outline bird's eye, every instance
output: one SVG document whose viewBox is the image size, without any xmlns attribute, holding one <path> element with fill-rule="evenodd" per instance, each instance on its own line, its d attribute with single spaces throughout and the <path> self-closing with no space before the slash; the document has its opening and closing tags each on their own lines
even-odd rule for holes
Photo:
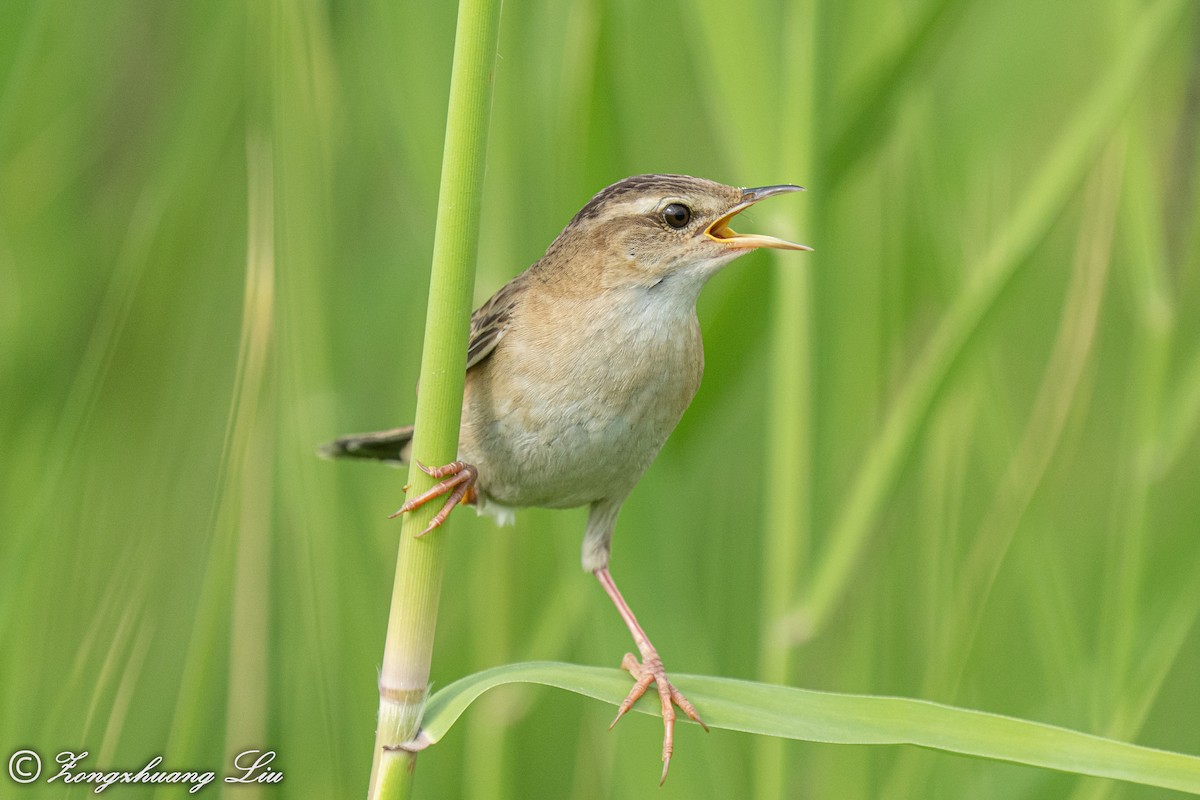
<svg viewBox="0 0 1200 800">
<path fill-rule="evenodd" d="M 671 227 L 677 229 L 685 227 L 691 221 L 691 210 L 685 205 L 678 203 L 672 203 L 663 210 L 663 217 L 665 222 Z"/>
</svg>

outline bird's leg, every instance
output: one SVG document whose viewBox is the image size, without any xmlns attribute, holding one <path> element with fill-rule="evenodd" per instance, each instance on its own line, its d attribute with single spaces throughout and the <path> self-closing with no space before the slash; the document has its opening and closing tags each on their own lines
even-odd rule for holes
<svg viewBox="0 0 1200 800">
<path fill-rule="evenodd" d="M 700 717 L 692 703 L 668 680 L 661 659 L 628 605 L 617 588 L 607 567 L 601 567 L 593 572 L 613 602 L 632 635 L 641 656 L 641 662 L 631 653 L 625 654 L 621 666 L 635 678 L 635 684 L 621 705 L 610 728 L 622 717 L 647 690 L 651 683 L 655 683 L 660 698 L 665 731 L 662 751 L 663 769 L 660 784 L 665 781 L 673 749 L 674 724 L 676 716 L 674 706 L 678 706 L 688 717 L 698 723 L 707 731 L 708 727 Z"/>
<path fill-rule="evenodd" d="M 428 475 L 441 481 L 430 489 L 416 497 L 408 499 L 389 519 L 411 511 L 444 494 L 450 493 L 441 509 L 437 512 L 428 525 L 418 536 L 423 536 L 442 524 L 456 505 L 473 503 L 476 498 L 475 485 L 478 473 L 474 466 L 461 461 L 455 461 L 444 466 L 429 468 L 417 461 L 417 466 Z"/>
</svg>

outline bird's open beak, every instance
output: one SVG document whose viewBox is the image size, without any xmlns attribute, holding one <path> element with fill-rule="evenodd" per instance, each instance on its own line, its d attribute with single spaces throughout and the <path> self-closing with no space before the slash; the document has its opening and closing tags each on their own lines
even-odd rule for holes
<svg viewBox="0 0 1200 800">
<path fill-rule="evenodd" d="M 731 219 L 740 212 L 767 197 L 787 192 L 802 191 L 803 187 L 792 185 L 774 185 L 743 190 L 743 199 L 705 229 L 704 233 L 709 239 L 719 242 L 728 247 L 750 249 L 763 247 L 770 248 L 807 251 L 812 251 L 812 247 L 761 234 L 744 234 L 733 231 L 728 224 Z"/>
</svg>

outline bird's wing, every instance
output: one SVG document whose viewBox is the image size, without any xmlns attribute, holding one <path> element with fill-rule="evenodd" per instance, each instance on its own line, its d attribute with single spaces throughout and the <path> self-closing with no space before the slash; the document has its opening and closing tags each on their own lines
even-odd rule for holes
<svg viewBox="0 0 1200 800">
<path fill-rule="evenodd" d="M 470 328 L 466 367 L 468 370 L 488 357 L 508 330 L 513 309 L 520 295 L 524 290 L 524 273 L 504 286 L 473 313 L 470 322 Z"/>
</svg>

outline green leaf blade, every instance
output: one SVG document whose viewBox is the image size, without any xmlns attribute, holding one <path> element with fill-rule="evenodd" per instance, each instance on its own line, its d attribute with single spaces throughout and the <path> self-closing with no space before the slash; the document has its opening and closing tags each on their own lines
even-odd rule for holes
<svg viewBox="0 0 1200 800">
<path fill-rule="evenodd" d="M 956 754 L 1001 761 L 1200 794 L 1200 757 L 1149 748 L 1042 723 L 914 699 L 824 692 L 717 677 L 680 674 L 671 677 L 701 711 L 709 727 L 818 743 L 870 745 L 912 745 Z M 629 690 L 630 678 L 621 670 L 548 662 L 529 662 L 500 666 L 462 678 L 432 695 L 425 710 L 421 739 L 430 744 L 440 741 L 470 704 L 489 689 L 512 683 L 533 683 L 556 687 L 619 706 Z M 657 697 L 638 701 L 633 710 L 657 716 Z"/>
</svg>

